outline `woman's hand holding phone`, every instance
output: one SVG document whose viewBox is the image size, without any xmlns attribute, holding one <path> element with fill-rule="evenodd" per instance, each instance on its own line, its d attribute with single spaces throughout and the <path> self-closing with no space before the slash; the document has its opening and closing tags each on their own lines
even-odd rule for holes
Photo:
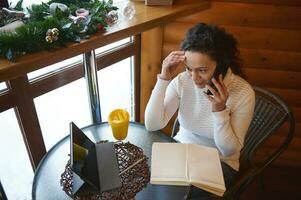
<svg viewBox="0 0 301 200">
<path fill-rule="evenodd" d="M 212 111 L 214 112 L 218 112 L 223 111 L 226 107 L 226 103 L 229 95 L 226 87 L 223 81 L 223 78 L 221 74 L 219 76 L 219 81 L 218 81 L 214 78 L 212 78 L 212 82 L 216 88 L 216 90 L 212 87 L 209 85 L 207 85 L 208 88 L 212 94 L 213 95 L 209 95 L 205 93 L 204 94 L 212 104 Z"/>
<path fill-rule="evenodd" d="M 159 76 L 161 79 L 166 80 L 171 80 L 171 79 L 174 75 L 177 67 L 178 67 L 180 63 L 184 62 L 185 58 L 185 52 L 183 51 L 173 51 L 163 60 L 162 64 L 162 68 L 161 73 Z"/>
</svg>

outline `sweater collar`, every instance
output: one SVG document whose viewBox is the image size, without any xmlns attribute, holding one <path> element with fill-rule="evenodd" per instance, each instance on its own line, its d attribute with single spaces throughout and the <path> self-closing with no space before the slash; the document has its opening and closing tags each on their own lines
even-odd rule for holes
<svg viewBox="0 0 301 200">
<path fill-rule="evenodd" d="M 232 69 L 231 71 L 230 66 L 227 71 L 226 75 L 223 80 L 226 87 L 228 87 L 230 85 L 234 78 L 235 74 L 233 74 Z"/>
</svg>

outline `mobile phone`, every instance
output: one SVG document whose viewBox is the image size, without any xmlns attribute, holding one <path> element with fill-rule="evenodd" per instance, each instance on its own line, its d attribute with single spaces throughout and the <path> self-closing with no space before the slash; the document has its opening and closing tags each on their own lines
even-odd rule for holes
<svg viewBox="0 0 301 200">
<path fill-rule="evenodd" d="M 212 77 L 212 78 L 214 77 L 216 81 L 220 82 L 219 81 L 219 76 L 221 73 L 223 78 L 224 78 L 227 72 L 227 70 L 228 68 L 220 64 L 219 63 L 216 67 L 216 68 Z M 217 91 L 217 89 L 212 81 L 210 80 L 209 84 L 213 89 Z M 208 95 L 213 95 L 209 89 L 205 92 Z"/>
</svg>

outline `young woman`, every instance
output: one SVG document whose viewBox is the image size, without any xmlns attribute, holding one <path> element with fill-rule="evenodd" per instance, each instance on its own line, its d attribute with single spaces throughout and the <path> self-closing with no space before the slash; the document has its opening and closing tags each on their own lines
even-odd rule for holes
<svg viewBox="0 0 301 200">
<path fill-rule="evenodd" d="M 145 112 L 145 125 L 148 130 L 152 131 L 164 128 L 175 112 L 178 110 L 178 118 L 180 125 L 179 131 L 175 137 L 175 139 L 182 143 L 195 143 L 217 148 L 219 152 L 223 170 L 226 187 L 228 187 L 234 179 L 239 169 L 239 163 L 240 151 L 244 144 L 244 139 L 248 128 L 252 118 L 255 104 L 255 95 L 252 88 L 241 76 L 241 72 L 239 62 L 239 53 L 235 39 L 224 30 L 218 27 L 200 23 L 190 29 L 187 33 L 181 46 L 181 50 L 172 52 L 163 60 L 161 73 L 157 78 L 157 82 L 153 90 Z M 178 66 L 182 64 L 187 69 L 172 79 Z M 193 195 L 204 195 L 202 191 L 194 190 Z"/>
</svg>

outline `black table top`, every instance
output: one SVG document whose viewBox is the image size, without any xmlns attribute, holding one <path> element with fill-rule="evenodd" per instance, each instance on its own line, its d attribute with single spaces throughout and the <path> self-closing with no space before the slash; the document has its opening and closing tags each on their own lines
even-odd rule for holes
<svg viewBox="0 0 301 200">
<path fill-rule="evenodd" d="M 68 154 L 70 153 L 70 143 L 69 136 L 66 136 L 50 149 L 41 161 L 35 173 L 32 192 L 32 198 L 38 200 L 45 200 L 52 199 L 58 200 L 71 199 L 62 189 L 60 185 L 61 174 L 64 172 L 65 166 L 69 158 Z M 129 128 L 127 137 L 124 142 L 128 141 L 140 147 L 144 150 L 144 154 L 149 158 L 148 162 L 150 167 L 151 157 L 152 142 L 174 142 L 174 140 L 159 131 L 152 132 L 148 132 L 142 124 L 131 122 Z M 147 184 L 147 187 L 138 193 L 135 198 L 137 200 L 182 200 L 188 190 L 188 187 L 176 186 L 168 186 Z M 85 134 L 94 142 L 104 140 L 115 141 L 108 123 L 102 123 L 89 126 L 82 129 Z"/>
</svg>

